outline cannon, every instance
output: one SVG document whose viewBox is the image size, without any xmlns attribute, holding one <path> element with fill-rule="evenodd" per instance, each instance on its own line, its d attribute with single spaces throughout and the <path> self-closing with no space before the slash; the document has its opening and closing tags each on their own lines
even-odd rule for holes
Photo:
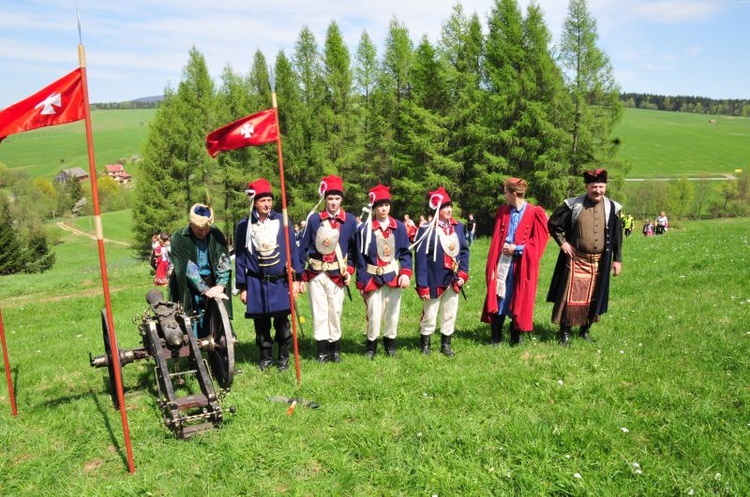
<svg viewBox="0 0 750 497">
<path fill-rule="evenodd" d="M 113 357 L 118 354 L 120 367 L 144 359 L 153 359 L 155 363 L 154 371 L 158 392 L 158 400 L 165 424 L 179 438 L 188 438 L 198 432 L 218 426 L 221 422 L 226 410 L 221 407 L 221 400 L 230 389 L 234 376 L 234 345 L 236 341 L 223 301 L 218 298 L 208 298 L 202 327 L 207 336 L 199 338 L 193 333 L 193 323 L 199 316 L 188 316 L 178 303 L 167 301 L 160 290 L 152 289 L 145 295 L 149 306 L 139 318 L 138 327 L 143 346 L 132 350 L 120 349 L 110 341 L 106 312 L 102 310 L 102 326 L 105 354 L 94 357 L 89 354 L 91 367 L 109 369 L 109 391 L 115 408 L 120 409 L 117 393 Z M 236 412 L 233 406 L 227 410 L 231 413 Z M 215 388 L 214 381 L 218 384 L 219 388 Z"/>
</svg>

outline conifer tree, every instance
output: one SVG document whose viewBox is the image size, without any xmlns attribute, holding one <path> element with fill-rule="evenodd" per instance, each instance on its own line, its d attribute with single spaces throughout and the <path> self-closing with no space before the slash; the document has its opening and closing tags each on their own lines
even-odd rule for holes
<svg viewBox="0 0 750 497">
<path fill-rule="evenodd" d="M 142 151 L 141 173 L 136 184 L 135 193 L 136 200 L 133 210 L 133 231 L 143 254 L 149 253 L 151 236 L 160 231 L 172 232 L 179 227 L 185 225 L 189 208 L 194 202 L 208 202 L 212 193 L 212 161 L 205 148 L 205 137 L 215 124 L 216 102 L 214 84 L 209 75 L 204 57 L 193 47 L 177 90 L 165 89 L 165 101 L 157 112 Z M 217 212 L 217 221 L 222 219 L 221 212 Z"/>
<path fill-rule="evenodd" d="M 598 35 L 596 21 L 590 14 L 585 0 L 570 0 L 559 47 L 558 59 L 567 78 L 569 90 L 573 100 L 573 115 L 572 126 L 569 130 L 571 137 L 571 175 L 578 176 L 587 168 L 617 165 L 614 161 L 618 141 L 611 139 L 611 134 L 622 114 L 622 106 L 619 100 L 619 91 L 608 56 L 597 45 Z"/>
</svg>

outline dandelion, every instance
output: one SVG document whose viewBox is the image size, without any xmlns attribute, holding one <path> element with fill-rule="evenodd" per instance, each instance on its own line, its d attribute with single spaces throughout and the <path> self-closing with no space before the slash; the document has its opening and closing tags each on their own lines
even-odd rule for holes
<svg viewBox="0 0 750 497">
<path fill-rule="evenodd" d="M 622 427 L 621 430 L 624 433 L 629 433 L 629 429 L 625 427 Z"/>
<path fill-rule="evenodd" d="M 563 381 L 564 380 L 560 379 L 557 381 L 558 385 L 562 386 L 563 385 Z"/>
<path fill-rule="evenodd" d="M 635 462 L 634 461 L 631 465 L 634 471 L 634 473 L 639 475 L 642 474 L 642 471 L 640 467 L 639 463 Z"/>
<path fill-rule="evenodd" d="M 620 352 L 620 354 L 624 354 L 624 350 L 620 350 L 619 354 Z"/>
<path fill-rule="evenodd" d="M 422 437 L 423 435 L 423 433 L 422 432 L 418 432 L 417 435 L 417 437 Z"/>
<path fill-rule="evenodd" d="M 566 459 L 570 459 L 571 457 L 571 455 L 569 454 L 567 454 L 563 457 Z"/>
<path fill-rule="evenodd" d="M 690 495 L 694 495 L 694 493 L 695 493 L 693 489 L 692 488 L 688 490 L 687 494 Z"/>
<path fill-rule="evenodd" d="M 714 475 L 714 479 L 718 481 L 720 481 L 722 476 L 720 472 L 719 474 L 718 472 Z"/>
<path fill-rule="evenodd" d="M 574 476 L 575 478 L 580 479 L 582 478 L 582 475 L 579 473 L 575 473 Z"/>
</svg>

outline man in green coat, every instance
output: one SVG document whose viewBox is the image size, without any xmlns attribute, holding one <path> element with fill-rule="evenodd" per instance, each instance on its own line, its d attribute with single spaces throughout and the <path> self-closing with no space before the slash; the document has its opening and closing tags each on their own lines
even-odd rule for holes
<svg viewBox="0 0 750 497">
<path fill-rule="evenodd" d="M 231 274 L 231 263 L 225 238 L 221 231 L 213 225 L 214 216 L 211 208 L 202 204 L 196 204 L 191 207 L 189 215 L 189 224 L 185 227 L 177 230 L 172 236 L 172 255 L 174 267 L 169 284 L 169 300 L 180 303 L 187 314 L 198 314 L 201 318 L 195 320 L 196 329 L 194 330 L 199 338 L 207 335 L 202 329 L 202 316 L 205 309 L 206 299 L 218 297 L 226 300 L 225 304 L 230 318 L 232 317 L 231 301 L 225 293 Z"/>
</svg>

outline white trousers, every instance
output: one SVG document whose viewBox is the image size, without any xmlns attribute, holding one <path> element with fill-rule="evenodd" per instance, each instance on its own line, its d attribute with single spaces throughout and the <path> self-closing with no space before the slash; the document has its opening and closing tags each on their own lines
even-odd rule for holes
<svg viewBox="0 0 750 497">
<path fill-rule="evenodd" d="M 459 299 L 459 294 L 454 291 L 452 287 L 448 287 L 438 298 L 430 299 L 423 301 L 423 311 L 420 323 L 420 334 L 425 335 L 431 335 L 435 332 L 438 315 L 440 315 L 440 331 L 442 335 L 450 336 L 454 333 Z"/>
<path fill-rule="evenodd" d="M 342 334 L 341 327 L 341 318 L 345 293 L 345 288 L 339 286 L 332 281 L 325 272 L 321 272 L 307 283 L 313 326 L 314 339 L 318 341 L 327 340 L 332 342 L 340 340 Z"/>
<path fill-rule="evenodd" d="M 383 336 L 387 338 L 395 339 L 397 335 L 397 330 L 400 311 L 401 295 L 401 288 L 395 288 L 388 286 L 383 286 L 369 293 L 366 300 L 368 321 L 367 326 L 367 339 L 372 341 L 377 340 L 380 335 L 381 326 L 383 326 Z"/>
</svg>

